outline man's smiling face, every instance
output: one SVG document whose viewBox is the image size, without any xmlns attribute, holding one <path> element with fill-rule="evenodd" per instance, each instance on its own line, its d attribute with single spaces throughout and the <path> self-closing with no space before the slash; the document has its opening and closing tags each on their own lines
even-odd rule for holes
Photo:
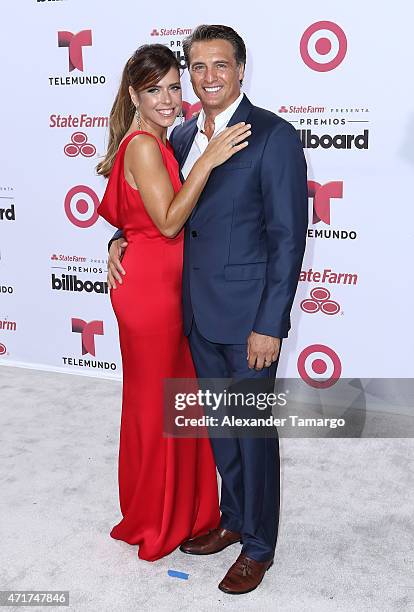
<svg viewBox="0 0 414 612">
<path fill-rule="evenodd" d="M 237 65 L 233 46 L 229 41 L 220 39 L 196 42 L 191 46 L 189 71 L 194 92 L 200 100 L 204 109 L 207 113 L 211 111 L 217 114 L 223 111 L 234 102 L 240 94 L 240 82 L 244 75 L 244 65 Z"/>
</svg>

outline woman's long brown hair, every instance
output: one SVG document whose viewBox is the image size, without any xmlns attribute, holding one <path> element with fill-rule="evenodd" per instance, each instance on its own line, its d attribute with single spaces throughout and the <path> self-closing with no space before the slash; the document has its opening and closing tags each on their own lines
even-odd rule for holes
<svg viewBox="0 0 414 612">
<path fill-rule="evenodd" d="M 148 44 L 139 47 L 128 60 L 122 72 L 121 83 L 110 113 L 109 122 L 109 140 L 107 152 L 103 160 L 97 164 L 96 170 L 98 174 L 108 177 L 112 169 L 116 154 L 120 143 L 131 124 L 135 111 L 129 92 L 129 85 L 137 92 L 152 86 L 159 82 L 173 67 L 180 71 L 180 66 L 177 58 L 169 48 L 160 44 Z"/>
</svg>

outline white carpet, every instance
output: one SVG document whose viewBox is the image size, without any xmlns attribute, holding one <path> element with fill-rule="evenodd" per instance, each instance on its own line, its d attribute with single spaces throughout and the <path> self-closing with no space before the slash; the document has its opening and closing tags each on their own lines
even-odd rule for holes
<svg viewBox="0 0 414 612">
<path fill-rule="evenodd" d="M 216 586 L 239 553 L 240 545 L 235 545 L 216 555 L 205 557 L 186 556 L 177 551 L 162 560 L 152 563 L 138 560 L 136 548 L 110 538 L 109 531 L 120 518 L 118 506 L 117 469 L 121 385 L 115 382 L 62 374 L 48 373 L 0 366 L 1 444 L 1 589 L 69 590 L 71 610 L 109 611 L 210 611 L 214 609 L 233 611 L 324 612 L 406 611 L 414 609 L 413 532 L 414 485 L 413 460 L 414 441 L 410 439 L 282 439 L 282 501 L 280 529 L 274 565 L 267 573 L 261 586 L 250 594 L 237 597 L 221 593 Z M 186 581 L 168 577 L 169 568 L 189 573 Z"/>
</svg>

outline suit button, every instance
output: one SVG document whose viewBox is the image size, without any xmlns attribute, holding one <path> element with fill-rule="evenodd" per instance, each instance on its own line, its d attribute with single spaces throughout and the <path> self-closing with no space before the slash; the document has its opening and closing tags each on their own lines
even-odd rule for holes
<svg viewBox="0 0 414 612">
<path fill-rule="evenodd" d="M 191 232 L 192 237 L 195 238 L 199 235 L 198 234 L 197 231 L 193 230 Z"/>
</svg>

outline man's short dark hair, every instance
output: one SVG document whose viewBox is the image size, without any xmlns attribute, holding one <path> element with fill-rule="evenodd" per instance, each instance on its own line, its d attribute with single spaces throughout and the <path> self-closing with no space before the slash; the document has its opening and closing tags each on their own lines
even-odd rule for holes
<svg viewBox="0 0 414 612">
<path fill-rule="evenodd" d="M 213 40 L 217 39 L 226 40 L 232 44 L 234 51 L 236 61 L 238 65 L 246 65 L 246 49 L 244 41 L 238 33 L 231 27 L 223 25 L 199 25 L 192 33 L 183 40 L 183 51 L 188 69 L 190 65 L 190 53 L 192 44 L 196 42 Z"/>
</svg>

